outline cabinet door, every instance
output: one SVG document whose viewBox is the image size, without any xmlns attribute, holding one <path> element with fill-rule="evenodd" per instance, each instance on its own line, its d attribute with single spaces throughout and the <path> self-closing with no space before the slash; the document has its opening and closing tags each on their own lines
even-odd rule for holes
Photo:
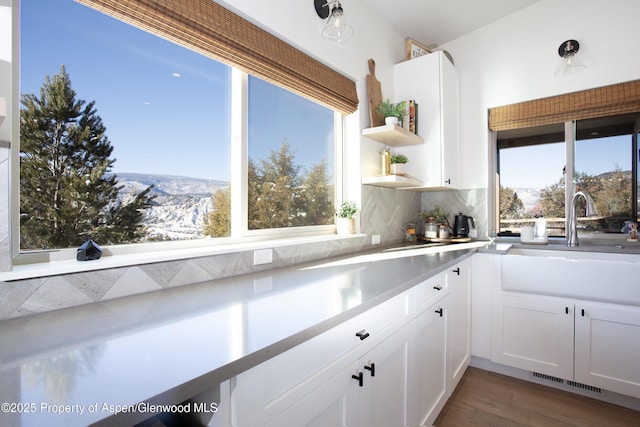
<svg viewBox="0 0 640 427">
<path fill-rule="evenodd" d="M 573 379 L 573 302 L 559 298 L 536 297 L 531 295 L 519 296 L 495 293 L 493 297 L 492 348 L 492 361 L 527 370 L 567 379 Z"/>
<path fill-rule="evenodd" d="M 409 426 L 431 426 L 447 400 L 446 341 L 446 330 L 447 310 L 445 306 L 448 296 L 428 309 L 416 318 L 414 322 L 414 328 L 415 350 L 413 354 L 414 360 L 414 381 L 409 402 Z"/>
<path fill-rule="evenodd" d="M 468 259 L 453 267 L 447 274 L 447 287 L 450 293 L 448 305 L 449 309 L 447 317 L 447 358 L 449 385 L 449 391 L 454 390 L 470 362 L 470 321 L 471 309 L 470 286 L 471 260 Z"/>
<path fill-rule="evenodd" d="M 365 427 L 407 426 L 407 403 L 409 388 L 409 376 L 411 372 L 408 365 L 409 361 L 410 341 L 412 328 L 407 325 L 372 350 L 359 361 L 359 368 L 364 374 L 363 386 L 358 389 L 359 400 L 358 417 L 357 425 Z"/>
<path fill-rule="evenodd" d="M 459 139 L 458 135 L 459 131 L 458 108 L 459 103 L 458 96 L 458 76 L 456 70 L 451 62 L 443 56 L 440 61 L 441 74 L 440 75 L 441 117 L 442 123 L 441 127 L 442 161 L 442 187 L 460 188 L 459 165 Z"/>
<path fill-rule="evenodd" d="M 354 370 L 352 366 L 342 371 L 284 411 L 278 416 L 265 425 L 272 427 L 288 427 L 295 426 L 304 427 L 345 426 L 355 426 L 357 421 L 357 400 L 359 388 L 358 381 L 352 378 L 352 374 L 358 376 L 362 371 Z"/>
<path fill-rule="evenodd" d="M 575 335 L 575 381 L 635 397 L 640 399 L 640 308 L 627 306 L 591 303 L 577 303 L 576 308 Z"/>
</svg>

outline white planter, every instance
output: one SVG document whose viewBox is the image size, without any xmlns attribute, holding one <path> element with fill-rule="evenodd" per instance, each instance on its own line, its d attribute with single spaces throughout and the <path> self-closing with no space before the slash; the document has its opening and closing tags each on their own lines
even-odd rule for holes
<svg viewBox="0 0 640 427">
<path fill-rule="evenodd" d="M 386 125 L 397 125 L 398 123 L 398 118 L 396 117 L 386 117 L 385 120 Z"/>
<path fill-rule="evenodd" d="M 392 163 L 390 166 L 390 173 L 393 175 L 405 175 L 406 167 L 405 169 L 406 164 L 404 163 Z"/>
<path fill-rule="evenodd" d="M 349 218 L 337 218 L 337 224 L 336 222 L 337 230 L 337 235 L 344 235 L 355 234 L 355 218 L 347 219 Z"/>
</svg>

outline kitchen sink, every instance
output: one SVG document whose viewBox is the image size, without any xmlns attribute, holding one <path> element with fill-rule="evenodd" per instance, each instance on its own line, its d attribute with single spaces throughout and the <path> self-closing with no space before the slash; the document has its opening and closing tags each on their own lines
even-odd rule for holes
<svg viewBox="0 0 640 427">
<path fill-rule="evenodd" d="M 606 261 L 631 262 L 640 263 L 640 254 L 627 252 L 623 247 L 611 253 L 611 248 L 607 247 L 605 248 L 591 247 L 590 250 L 569 250 L 566 248 L 560 249 L 556 248 L 542 249 L 537 249 L 516 247 L 512 247 L 507 252 L 508 255 L 516 255 L 536 257 L 555 258 L 562 258 L 580 260 L 597 260 Z M 601 251 L 605 249 L 608 251 Z"/>
</svg>

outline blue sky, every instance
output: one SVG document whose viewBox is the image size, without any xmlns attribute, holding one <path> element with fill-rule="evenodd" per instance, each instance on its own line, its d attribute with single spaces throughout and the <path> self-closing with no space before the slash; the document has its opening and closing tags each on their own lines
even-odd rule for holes
<svg viewBox="0 0 640 427">
<path fill-rule="evenodd" d="M 63 63 L 79 100 L 96 101 L 95 107 L 107 130 L 107 135 L 114 148 L 113 156 L 116 160 L 113 171 L 117 173 L 132 172 L 177 175 L 228 180 L 230 147 L 229 111 L 230 99 L 228 88 L 230 70 L 224 65 L 116 20 L 70 0 L 21 0 L 21 93 L 38 93 L 46 77 L 58 74 Z M 271 150 L 278 149 L 285 137 L 292 145 L 298 163 L 307 166 L 318 163 L 322 157 L 329 155 L 327 148 L 326 119 L 307 120 L 300 105 L 309 101 L 296 101 L 286 104 L 273 102 L 290 94 L 270 85 L 261 85 L 260 95 L 253 96 L 252 114 L 250 120 L 250 156 L 255 159 L 266 157 Z"/>
<path fill-rule="evenodd" d="M 540 189 L 557 182 L 563 176 L 562 171 L 565 164 L 565 149 L 564 142 L 539 146 L 524 147 L 502 150 L 500 167 L 501 171 L 501 185 L 512 188 L 529 188 Z M 615 170 L 618 166 L 621 170 L 631 170 L 631 136 L 626 136 L 577 141 L 576 145 L 575 162 L 577 171 L 595 175 Z"/>
</svg>

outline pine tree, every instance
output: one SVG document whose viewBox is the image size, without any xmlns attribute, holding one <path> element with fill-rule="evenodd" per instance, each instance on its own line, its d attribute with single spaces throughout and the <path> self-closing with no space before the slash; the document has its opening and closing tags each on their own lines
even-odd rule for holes
<svg viewBox="0 0 640 427">
<path fill-rule="evenodd" d="M 148 195 L 152 186 L 137 194 L 132 194 L 128 203 L 118 202 L 119 187 L 116 175 L 109 174 L 116 159 L 111 158 L 113 148 L 105 133 L 106 129 L 95 108 L 95 103 L 77 99 L 68 74 L 63 65 L 59 74 L 52 77 L 47 76 L 38 96 L 34 94 L 23 94 L 21 100 L 22 106 L 20 118 L 20 185 L 21 249 L 62 248 L 78 246 L 91 237 L 99 244 L 129 243 L 140 240 L 145 234 L 141 222 L 145 211 L 154 197 Z"/>
<path fill-rule="evenodd" d="M 310 225 L 333 224 L 334 218 L 333 187 L 327 175 L 325 162 L 312 166 L 309 172 L 301 176 L 302 167 L 295 163 L 295 155 L 291 153 L 289 144 L 284 140 L 279 150 L 271 152 L 267 159 L 260 160 L 258 164 L 250 158 L 248 164 L 248 226 L 249 230 L 292 227 Z M 203 233 L 213 237 L 230 236 L 230 212 L 229 189 L 217 191 L 213 198 L 214 206 L 208 217 Z"/>
<path fill-rule="evenodd" d="M 218 189 L 212 197 L 213 201 L 213 207 L 206 219 L 206 223 L 202 232 L 206 235 L 214 237 L 229 237 L 231 232 L 230 209 L 230 188 Z"/>
</svg>

